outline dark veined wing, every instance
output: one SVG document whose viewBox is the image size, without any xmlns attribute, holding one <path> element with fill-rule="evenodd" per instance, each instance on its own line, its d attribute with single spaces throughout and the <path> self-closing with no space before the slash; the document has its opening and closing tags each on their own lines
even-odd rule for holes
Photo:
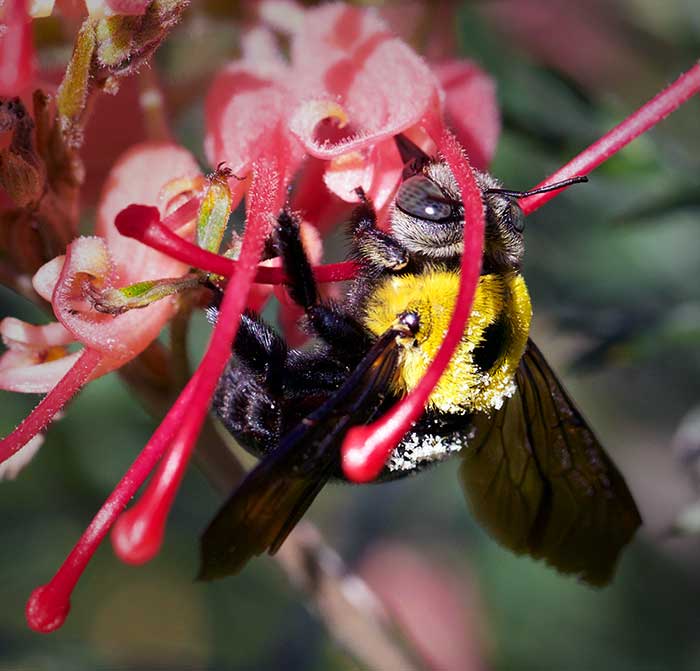
<svg viewBox="0 0 700 671">
<path fill-rule="evenodd" d="M 369 421 L 381 406 L 397 370 L 398 347 L 396 341 L 399 331 L 391 329 L 381 336 L 346 381 L 327 401 L 284 436 L 278 447 L 264 457 L 247 475 L 220 510 L 203 535 L 201 543 L 201 564 L 198 579 L 208 580 L 235 574 L 254 556 L 267 551 L 274 554 L 303 515 L 327 481 L 338 470 L 340 457 L 340 442 L 351 425 Z"/>
<path fill-rule="evenodd" d="M 530 341 L 516 373 L 517 392 L 491 417 L 480 415 L 474 417 L 475 437 L 465 452 L 460 477 L 466 496 L 479 522 L 502 544 L 514 552 L 540 558 L 561 572 L 575 574 L 590 585 L 603 586 L 611 580 L 620 551 L 630 541 L 641 522 L 641 517 L 623 478 L 596 438 L 534 343 Z"/>
</svg>

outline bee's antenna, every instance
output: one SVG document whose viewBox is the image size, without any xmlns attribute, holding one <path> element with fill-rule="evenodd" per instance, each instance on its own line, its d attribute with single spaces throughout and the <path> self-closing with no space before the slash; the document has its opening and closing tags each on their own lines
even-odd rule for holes
<svg viewBox="0 0 700 671">
<path fill-rule="evenodd" d="M 494 193 L 513 197 L 518 199 L 538 194 L 556 190 L 575 184 L 588 182 L 588 176 L 577 176 L 575 177 L 542 187 L 527 191 L 515 191 L 506 189 L 494 188 L 485 189 L 484 193 L 490 194 Z"/>
</svg>

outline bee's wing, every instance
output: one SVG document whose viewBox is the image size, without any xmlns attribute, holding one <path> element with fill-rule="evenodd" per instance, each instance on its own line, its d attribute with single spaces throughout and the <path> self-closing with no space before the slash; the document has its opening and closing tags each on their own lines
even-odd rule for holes
<svg viewBox="0 0 700 671">
<path fill-rule="evenodd" d="M 266 551 L 276 552 L 330 477 L 339 470 L 340 442 L 351 425 L 369 421 L 382 403 L 397 369 L 398 348 L 396 342 L 396 332 L 388 330 L 375 344 L 342 386 L 319 408 L 308 416 L 283 438 L 278 447 L 264 457 L 247 475 L 220 510 L 203 535 L 201 545 L 200 579 L 210 580 L 239 572 L 249 559 Z"/>
<path fill-rule="evenodd" d="M 464 490 L 478 520 L 497 540 L 512 551 L 543 559 L 559 571 L 575 574 L 592 585 L 602 586 L 611 580 L 619 553 L 631 539 L 641 522 L 639 512 L 622 476 L 607 455 L 536 346 L 530 341 L 516 373 L 517 392 L 491 418 L 481 415 L 474 417 L 476 433 L 473 443 L 466 449 L 460 475 Z"/>
</svg>

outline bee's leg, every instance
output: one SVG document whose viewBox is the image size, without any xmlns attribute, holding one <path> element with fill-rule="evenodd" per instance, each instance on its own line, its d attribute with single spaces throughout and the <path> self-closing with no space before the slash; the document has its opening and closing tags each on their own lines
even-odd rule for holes
<svg viewBox="0 0 700 671">
<path fill-rule="evenodd" d="M 278 442 L 284 422 L 283 386 L 286 370 L 287 349 L 285 343 L 275 331 L 254 314 L 246 312 L 242 316 L 237 336 L 233 347 L 235 355 L 229 363 L 220 380 L 212 401 L 212 409 L 232 434 L 243 443 L 263 452 Z"/>
<path fill-rule="evenodd" d="M 356 191 L 361 201 L 352 214 L 350 222 L 350 231 L 352 235 L 356 254 L 363 260 L 382 269 L 394 271 L 400 270 L 408 264 L 410 253 L 392 237 L 377 227 L 376 213 L 372 204 L 362 189 L 358 187 Z"/>
<path fill-rule="evenodd" d="M 324 397 L 339 388 L 352 370 L 348 365 L 337 360 L 324 351 L 304 350 L 290 350 L 287 363 L 286 391 L 289 397 L 302 400 L 306 397 L 320 396 Z M 314 407 L 318 406 L 317 402 Z"/>
<path fill-rule="evenodd" d="M 258 316 L 251 312 L 247 311 L 242 314 L 238 332 L 233 347 L 234 351 L 238 358 L 246 364 L 251 371 L 259 377 L 273 394 L 281 393 L 287 354 L 287 347 L 283 339 L 267 324 Z"/>
<path fill-rule="evenodd" d="M 241 444 L 259 454 L 265 453 L 280 441 L 284 421 L 282 404 L 279 397 L 271 393 L 264 383 L 247 365 L 233 358 L 222 375 L 212 400 L 211 408 L 227 429 Z"/>
<path fill-rule="evenodd" d="M 319 302 L 318 290 L 311 265 L 304 249 L 300 234 L 300 226 L 296 217 L 285 208 L 278 217 L 277 242 L 278 251 L 281 257 L 285 271 L 289 280 L 287 286 L 290 296 L 296 303 L 306 310 Z"/>
<path fill-rule="evenodd" d="M 334 349 L 345 352 L 352 351 L 362 352 L 371 345 L 371 339 L 365 328 L 350 314 L 340 306 L 328 301 L 321 301 L 311 266 L 303 247 L 299 233 L 299 224 L 295 217 L 285 209 L 278 218 L 277 244 L 285 271 L 289 279 L 288 288 L 291 298 L 305 310 L 308 324 L 313 332 L 327 342 Z"/>
</svg>

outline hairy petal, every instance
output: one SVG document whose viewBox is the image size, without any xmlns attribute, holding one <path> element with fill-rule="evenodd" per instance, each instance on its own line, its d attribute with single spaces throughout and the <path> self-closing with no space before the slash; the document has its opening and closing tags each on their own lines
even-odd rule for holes
<svg viewBox="0 0 700 671">
<path fill-rule="evenodd" d="M 359 197 L 355 189 L 361 187 L 377 209 L 382 209 L 390 199 L 398 185 L 402 173 L 403 165 L 393 138 L 389 138 L 361 151 L 352 151 L 341 155 L 331 161 L 323 177 L 325 183 L 329 190 L 346 202 L 359 203 Z"/>
<path fill-rule="evenodd" d="M 247 63 L 261 71 L 263 67 L 268 68 L 271 75 L 281 76 L 287 68 L 287 64 L 279 48 L 275 35 L 270 29 L 263 27 L 253 27 L 241 36 L 241 49 L 243 56 L 243 61 Z"/>
<path fill-rule="evenodd" d="M 261 20 L 274 29 L 282 33 L 291 34 L 298 32 L 303 25 L 305 11 L 297 3 L 290 0 L 264 0 L 259 4 L 258 14 Z"/>
<path fill-rule="evenodd" d="M 472 62 L 467 60 L 451 60 L 431 65 L 445 93 L 444 104 L 444 111 L 447 123 L 469 156 L 470 162 L 477 169 L 486 169 L 494 155 L 499 137 L 501 124 L 494 80 Z"/>
<path fill-rule="evenodd" d="M 326 159 L 373 144 L 396 134 L 417 123 L 427 112 L 433 101 L 437 85 L 434 77 L 423 60 L 401 40 L 392 36 L 376 14 L 336 3 L 308 11 L 302 28 L 292 39 L 292 62 L 296 73 L 293 84 L 300 100 L 308 100 L 298 107 L 290 121 L 290 127 L 310 154 Z M 342 108 L 348 120 L 345 137 L 330 139 L 317 137 L 317 127 L 324 118 L 322 103 L 332 101 Z"/>
<path fill-rule="evenodd" d="M 61 255 L 50 260 L 39 268 L 32 278 L 32 285 L 38 295 L 45 299 L 46 301 L 51 302 L 54 290 L 62 271 L 65 260 L 65 255 Z"/>
<path fill-rule="evenodd" d="M 215 79 L 208 93 L 205 106 L 206 120 L 205 148 L 208 159 L 213 166 L 224 161 L 236 176 L 243 177 L 249 173 L 252 164 L 270 144 L 270 139 L 279 123 L 286 115 L 290 102 L 288 90 L 269 72 L 263 72 L 249 64 L 233 63 L 226 67 Z M 234 196 L 232 207 L 236 206 L 242 195 L 241 183 L 233 179 L 229 182 Z M 300 147 L 295 147 L 292 158 L 295 164 L 301 161 L 303 154 Z"/>
<path fill-rule="evenodd" d="M 47 393 L 57 385 L 65 376 L 77 361 L 82 352 L 72 353 L 50 361 L 42 362 L 39 357 L 32 353 L 9 350 L 0 357 L 0 389 L 20 393 Z"/>
<path fill-rule="evenodd" d="M 138 242 L 122 236 L 114 225 L 115 216 L 124 208 L 133 203 L 156 206 L 163 217 L 168 204 L 162 191 L 165 185 L 173 179 L 198 177 L 200 173 L 197 163 L 190 153 L 182 147 L 168 143 L 143 143 L 131 148 L 121 156 L 112 169 L 103 189 L 97 215 L 96 234 L 105 239 L 119 275 L 119 282 L 124 285 L 139 281 L 182 275 L 187 269 L 184 264 L 146 247 Z"/>
<path fill-rule="evenodd" d="M 105 241 L 96 237 L 82 237 L 70 244 L 67 250 L 66 259 L 53 295 L 52 302 L 55 314 L 64 327 L 70 331 L 76 340 L 104 354 L 105 359 L 101 373 L 122 365 L 142 352 L 158 334 L 173 312 L 173 303 L 168 299 L 159 301 L 145 308 L 114 316 L 96 312 L 84 298 L 85 282 L 94 282 L 99 285 L 114 286 L 114 266 Z"/>
</svg>

